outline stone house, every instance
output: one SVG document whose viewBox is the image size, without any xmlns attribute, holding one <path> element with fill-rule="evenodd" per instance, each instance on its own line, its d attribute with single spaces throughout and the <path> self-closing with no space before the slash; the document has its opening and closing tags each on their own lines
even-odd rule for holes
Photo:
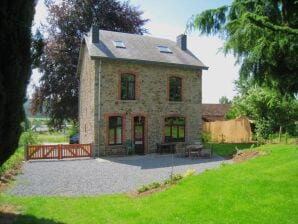
<svg viewBox="0 0 298 224">
<path fill-rule="evenodd" d="M 92 143 L 95 156 L 126 153 L 123 146 L 128 141 L 134 143 L 136 152 L 140 154 L 156 152 L 156 143 L 169 142 L 188 142 L 200 138 L 202 120 L 201 115 L 201 106 L 202 70 L 208 68 L 187 49 L 187 35 L 178 35 L 176 43 L 169 40 L 147 36 L 100 30 L 94 25 L 89 34 L 84 37 L 81 45 L 78 68 L 80 79 L 79 114 L 80 130 L 80 143 Z"/>
</svg>

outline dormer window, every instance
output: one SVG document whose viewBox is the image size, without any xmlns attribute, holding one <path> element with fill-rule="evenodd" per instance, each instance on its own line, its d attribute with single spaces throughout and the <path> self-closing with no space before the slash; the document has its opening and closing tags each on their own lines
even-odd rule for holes
<svg viewBox="0 0 298 224">
<path fill-rule="evenodd" d="M 123 41 L 117 40 L 118 41 L 113 41 L 115 47 L 118 48 L 126 48 L 125 43 L 124 45 Z"/>
<path fill-rule="evenodd" d="M 165 46 L 157 46 L 157 47 L 161 53 L 172 53 L 171 49 L 169 47 Z"/>
</svg>

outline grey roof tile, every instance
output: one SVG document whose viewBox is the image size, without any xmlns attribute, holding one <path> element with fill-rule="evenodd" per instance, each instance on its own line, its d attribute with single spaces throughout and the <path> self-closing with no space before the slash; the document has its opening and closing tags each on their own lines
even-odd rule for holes
<svg viewBox="0 0 298 224">
<path fill-rule="evenodd" d="M 163 63 L 187 66 L 196 67 L 205 69 L 209 69 L 205 65 L 188 50 L 186 51 L 181 50 L 176 44 L 176 43 L 170 40 L 141 35 L 99 30 L 99 43 L 91 43 L 91 34 L 85 35 L 85 40 L 88 50 L 90 56 L 95 57 L 125 60 L 130 60 L 147 62 L 156 63 Z M 161 53 L 157 47 L 158 45 L 166 46 L 170 48 L 173 53 Z M 113 41 L 122 40 L 126 47 L 127 48 L 115 48 Z"/>
</svg>

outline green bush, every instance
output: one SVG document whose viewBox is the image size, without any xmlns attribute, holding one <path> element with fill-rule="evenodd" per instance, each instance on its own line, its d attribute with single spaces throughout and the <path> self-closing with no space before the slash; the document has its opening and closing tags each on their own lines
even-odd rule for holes
<svg viewBox="0 0 298 224">
<path fill-rule="evenodd" d="M 0 176 L 2 176 L 2 175 L 10 170 L 14 169 L 23 161 L 24 157 L 24 149 L 23 147 L 19 147 L 14 154 L 0 167 Z"/>
<path fill-rule="evenodd" d="M 149 190 L 148 186 L 144 185 L 136 191 L 140 192 L 138 193 L 142 193 L 145 192 Z"/>
<path fill-rule="evenodd" d="M 36 144 L 36 137 L 35 133 L 33 133 L 29 128 L 28 130 L 22 133 L 19 141 L 19 146 L 29 145 Z"/>
<path fill-rule="evenodd" d="M 69 137 L 70 136 L 72 136 L 78 133 L 79 133 L 79 124 L 77 122 L 73 122 L 72 121 L 71 126 L 68 130 Z"/>
<path fill-rule="evenodd" d="M 202 136 L 201 139 L 202 137 L 202 142 L 205 143 L 212 141 L 211 140 L 211 138 L 210 133 L 204 132 L 202 132 Z"/>
<path fill-rule="evenodd" d="M 164 181 L 164 184 L 169 184 L 174 183 L 182 179 L 183 177 L 183 175 L 181 174 L 175 174 L 173 175 L 169 178 Z"/>
<path fill-rule="evenodd" d="M 183 175 L 183 177 L 186 177 L 194 175 L 196 171 L 195 169 L 188 169 Z"/>
<path fill-rule="evenodd" d="M 152 182 L 154 183 L 150 183 L 148 186 L 149 189 L 153 189 L 157 188 L 161 186 L 161 184 L 157 182 Z"/>
</svg>

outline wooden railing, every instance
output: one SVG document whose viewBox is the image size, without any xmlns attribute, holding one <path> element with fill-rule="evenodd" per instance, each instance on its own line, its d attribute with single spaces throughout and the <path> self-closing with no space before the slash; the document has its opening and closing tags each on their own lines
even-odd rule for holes
<svg viewBox="0 0 298 224">
<path fill-rule="evenodd" d="M 26 147 L 25 156 L 25 160 L 42 159 L 55 159 L 72 158 L 87 157 L 91 157 L 92 155 L 92 145 L 90 144 L 69 144 L 61 145 L 63 144 L 60 144 L 56 145 L 29 145 Z"/>
</svg>

